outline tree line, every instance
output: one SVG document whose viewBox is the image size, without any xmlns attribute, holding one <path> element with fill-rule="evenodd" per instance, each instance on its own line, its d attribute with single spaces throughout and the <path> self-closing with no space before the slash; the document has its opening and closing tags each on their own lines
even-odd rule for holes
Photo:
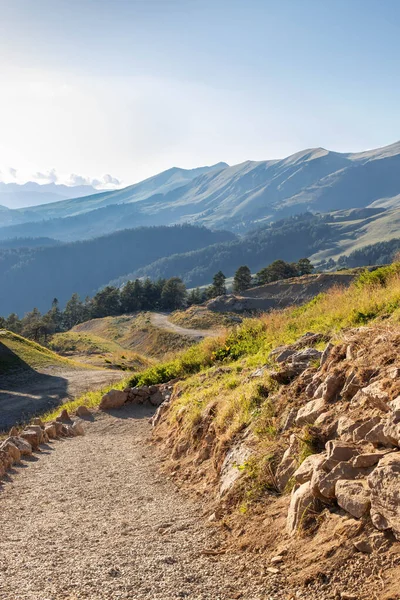
<svg viewBox="0 0 400 600">
<path fill-rule="evenodd" d="M 171 311 L 202 303 L 210 299 L 227 293 L 226 277 L 222 271 L 217 271 L 210 286 L 202 288 L 196 288 L 188 291 L 180 278 L 160 279 L 153 281 L 148 278 L 143 281 L 139 279 L 129 281 L 122 287 L 106 286 L 92 297 L 88 296 L 83 300 L 74 292 L 62 311 L 57 297 L 53 299 L 51 309 L 43 315 L 36 307 L 21 319 L 13 312 L 6 318 L 0 316 L 0 327 L 45 344 L 52 334 L 69 330 L 78 324 L 94 318 L 99 318 L 143 311 L 163 310 Z M 313 267 L 308 259 L 304 258 L 295 263 L 287 263 L 281 259 L 260 270 L 253 279 L 249 266 L 243 265 L 238 268 L 233 279 L 233 293 L 240 293 L 253 286 L 313 272 Z"/>
</svg>

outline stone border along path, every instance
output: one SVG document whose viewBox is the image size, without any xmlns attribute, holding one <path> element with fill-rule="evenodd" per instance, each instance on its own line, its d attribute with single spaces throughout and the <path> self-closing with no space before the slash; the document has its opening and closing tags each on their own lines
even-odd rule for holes
<svg viewBox="0 0 400 600">
<path fill-rule="evenodd" d="M 165 600 L 188 597 L 193 600 L 226 600 L 237 598 L 251 600 L 287 598 L 271 579 L 260 578 L 260 569 L 254 556 L 236 555 L 225 551 L 224 532 L 206 519 L 209 512 L 207 505 L 185 498 L 172 481 L 159 472 L 159 459 L 156 448 L 147 443 L 151 428 L 148 420 L 155 408 L 128 405 L 112 413 L 94 412 L 94 422 L 86 422 L 84 436 L 51 441 L 29 460 L 14 466 L 0 486 L 0 600 L 96 600 L 133 599 Z M 275 590 L 279 595 L 269 596 Z"/>
</svg>

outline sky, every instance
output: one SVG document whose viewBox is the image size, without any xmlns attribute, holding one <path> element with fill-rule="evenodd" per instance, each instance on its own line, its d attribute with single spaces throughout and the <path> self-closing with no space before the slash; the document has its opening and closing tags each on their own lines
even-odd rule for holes
<svg viewBox="0 0 400 600">
<path fill-rule="evenodd" d="M 400 139 L 400 2 L 396 0 L 0 0 L 0 181 L 21 183 L 27 180 L 73 184 L 92 183 L 98 187 L 125 186 L 174 166 L 189 168 L 225 161 L 229 163 L 280 158 L 305 148 L 321 146 L 335 151 L 359 151 L 390 144 Z"/>
</svg>

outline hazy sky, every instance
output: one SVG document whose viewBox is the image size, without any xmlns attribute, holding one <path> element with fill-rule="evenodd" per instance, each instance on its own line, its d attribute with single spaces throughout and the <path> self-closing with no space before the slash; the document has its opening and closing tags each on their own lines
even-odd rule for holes
<svg viewBox="0 0 400 600">
<path fill-rule="evenodd" d="M 340 151 L 356 151 L 388 144 L 400 139 L 400 0 L 0 0 L 0 180 L 23 181 L 36 175 L 36 180 L 47 181 L 39 174 L 61 182 L 81 182 L 82 178 L 101 179 L 107 174 L 129 184 L 173 166 L 191 167 L 225 161 L 232 164 L 251 159 L 279 158 L 307 147 L 321 146 Z"/>
</svg>

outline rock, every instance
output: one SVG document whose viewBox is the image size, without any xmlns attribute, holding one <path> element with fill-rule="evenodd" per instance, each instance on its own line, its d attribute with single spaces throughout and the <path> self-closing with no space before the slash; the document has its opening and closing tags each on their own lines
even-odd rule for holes
<svg viewBox="0 0 400 600">
<path fill-rule="evenodd" d="M 84 405 L 82 405 L 78 407 L 75 412 L 76 416 L 83 418 L 88 417 L 90 417 L 92 414 L 90 410 Z"/>
<path fill-rule="evenodd" d="M 56 421 L 63 423 L 68 423 L 68 424 L 72 423 L 72 420 L 69 415 L 67 410 L 65 409 L 63 409 L 60 414 L 56 419 Z"/>
<path fill-rule="evenodd" d="M 281 363 L 285 361 L 294 354 L 295 354 L 296 350 L 296 349 L 291 346 L 281 346 L 276 348 L 270 353 L 270 357 L 275 359 L 276 363 Z"/>
<path fill-rule="evenodd" d="M 57 433 L 56 426 L 53 422 L 53 424 L 45 424 L 44 431 L 47 435 L 49 439 L 54 439 L 57 437 Z"/>
<path fill-rule="evenodd" d="M 338 463 L 347 461 L 359 454 L 359 449 L 350 443 L 338 440 L 330 440 L 325 445 L 327 453 L 327 458 L 324 464 L 325 470 L 332 470 Z"/>
<path fill-rule="evenodd" d="M 21 452 L 17 446 L 8 438 L 7 440 L 0 444 L 0 450 L 7 452 L 12 460 L 12 463 L 19 463 L 21 459 Z"/>
<path fill-rule="evenodd" d="M 326 409 L 326 405 L 323 399 L 319 397 L 319 399 L 312 400 L 307 403 L 301 408 L 299 410 L 296 417 L 295 422 L 297 426 L 301 426 L 307 424 L 312 424 L 320 414 L 321 415 Z"/>
<path fill-rule="evenodd" d="M 54 425 L 56 429 L 56 437 L 63 437 L 64 433 L 63 434 L 64 428 L 64 424 L 58 421 L 54 421 L 47 424 L 48 425 Z"/>
<path fill-rule="evenodd" d="M 99 406 L 99 410 L 105 410 L 122 407 L 128 399 L 128 393 L 120 390 L 113 389 L 103 396 Z"/>
<path fill-rule="evenodd" d="M 319 373 L 316 373 L 312 378 L 311 382 L 307 385 L 305 389 L 305 393 L 308 398 L 313 398 L 316 391 L 321 384 L 323 382 Z"/>
<path fill-rule="evenodd" d="M 242 441 L 233 446 L 227 453 L 222 465 L 220 475 L 220 490 L 219 488 L 220 495 L 227 493 L 232 487 L 241 474 L 240 466 L 244 465 L 251 455 L 250 449 L 246 446 L 244 442 Z"/>
<path fill-rule="evenodd" d="M 26 429 L 28 430 L 23 430 L 20 434 L 19 438 L 20 437 L 27 441 L 31 446 L 33 450 L 37 450 L 38 449 L 41 442 L 42 436 L 35 431 L 31 429 Z"/>
<path fill-rule="evenodd" d="M 372 553 L 373 549 L 368 539 L 361 538 L 353 542 L 354 546 L 359 552 L 363 553 L 368 554 Z"/>
<path fill-rule="evenodd" d="M 320 361 L 322 353 L 314 348 L 306 348 L 294 353 L 287 361 L 293 364 L 302 364 L 306 363 L 307 367 L 312 361 Z"/>
<path fill-rule="evenodd" d="M 34 418 L 32 421 L 32 425 L 38 426 L 44 429 L 44 425 L 43 421 L 39 418 Z"/>
<path fill-rule="evenodd" d="M 150 424 L 154 427 L 156 426 L 161 419 L 163 414 L 168 410 L 169 403 L 170 402 L 166 401 L 164 403 L 159 406 L 155 414 L 149 420 Z"/>
<path fill-rule="evenodd" d="M 290 503 L 287 519 L 287 531 L 290 535 L 294 535 L 301 525 L 301 523 L 305 516 L 311 511 L 315 511 L 317 508 L 317 502 L 312 492 L 310 482 L 306 482 L 295 490 L 293 490 Z"/>
<path fill-rule="evenodd" d="M 388 441 L 395 446 L 400 446 L 400 423 L 393 423 L 390 419 L 385 424 L 383 428 L 383 434 Z"/>
<path fill-rule="evenodd" d="M 362 388 L 353 398 L 353 402 L 356 402 L 365 399 L 367 400 L 369 405 L 375 408 L 377 408 L 385 412 L 389 412 L 389 396 L 387 392 L 381 388 L 381 381 L 375 381 L 366 387 Z"/>
<path fill-rule="evenodd" d="M 279 564 L 283 562 L 284 562 L 284 556 L 282 555 L 277 555 L 273 557 L 272 557 L 270 561 L 272 565 L 273 564 Z"/>
<path fill-rule="evenodd" d="M 367 468 L 376 465 L 383 456 L 385 456 L 385 452 L 372 452 L 368 453 L 360 454 L 351 459 L 351 463 L 354 467 L 359 468 Z"/>
<path fill-rule="evenodd" d="M 344 375 L 332 374 L 326 377 L 326 378 L 317 389 L 314 395 L 315 399 L 321 398 L 327 403 L 335 401 L 344 384 Z"/>
<path fill-rule="evenodd" d="M 20 452 L 21 456 L 30 456 L 32 453 L 32 446 L 28 441 L 21 437 L 17 436 L 11 436 L 4 441 L 6 442 L 10 442 L 16 446 Z"/>
<path fill-rule="evenodd" d="M 361 424 L 353 430 L 352 435 L 353 441 L 359 441 L 364 440 L 366 435 L 380 422 L 380 418 L 377 416 L 369 419 Z"/>
<path fill-rule="evenodd" d="M 150 403 L 154 406 L 158 407 L 159 406 L 163 403 L 164 399 L 164 397 L 161 393 L 158 388 L 157 388 L 155 392 L 150 395 L 148 399 Z"/>
<path fill-rule="evenodd" d="M 356 429 L 364 422 L 360 419 L 356 421 L 348 416 L 342 416 L 338 418 L 337 429 L 337 433 L 338 437 L 345 441 L 352 441 L 353 437 L 352 432 Z"/>
<path fill-rule="evenodd" d="M 391 529 L 398 540 L 400 540 L 400 453 L 392 452 L 383 457 L 379 462 L 378 465 L 368 478 L 368 482 L 371 492 L 371 516 L 374 526 L 381 530 Z"/>
<path fill-rule="evenodd" d="M 314 470 L 319 469 L 321 465 L 325 460 L 325 454 L 314 454 L 307 457 L 294 473 L 293 476 L 295 480 L 298 484 L 302 484 L 306 482 L 311 480 Z"/>
<path fill-rule="evenodd" d="M 76 431 L 71 424 L 65 424 L 64 427 L 66 432 L 66 436 L 69 437 L 74 437 L 78 435 Z"/>
<path fill-rule="evenodd" d="M 42 427 L 38 425 L 29 425 L 27 429 L 31 431 L 35 431 L 37 433 L 39 441 L 39 445 L 40 444 L 44 443 L 44 433 Z"/>
<path fill-rule="evenodd" d="M 392 539 L 390 539 L 391 535 L 386 532 L 380 531 L 376 531 L 369 536 L 369 542 L 373 550 L 378 552 L 387 551 L 392 544 Z"/>
<path fill-rule="evenodd" d="M 356 468 L 348 462 L 340 462 L 328 473 L 322 469 L 316 470 L 313 474 L 311 481 L 312 490 L 315 495 L 323 499 L 331 499 L 335 498 L 335 486 L 339 480 L 352 480 L 364 478 L 369 474 L 369 469 L 364 469 Z"/>
<path fill-rule="evenodd" d="M 289 429 L 294 425 L 298 410 L 294 407 L 289 410 L 289 411 L 285 417 L 284 420 L 283 424 L 280 431 L 284 432 Z"/>
<path fill-rule="evenodd" d="M 75 421 L 71 427 L 74 433 L 74 435 L 78 436 L 82 436 L 86 434 L 85 433 L 84 427 L 82 423 L 78 421 Z"/>
<path fill-rule="evenodd" d="M 349 481 L 347 480 L 340 480 L 336 483 L 335 490 L 335 494 L 338 505 L 351 515 L 357 518 L 360 518 L 367 513 L 370 508 L 370 492 L 367 486 L 366 480 Z"/>
<path fill-rule="evenodd" d="M 362 387 L 358 377 L 353 371 L 346 378 L 344 386 L 342 390 L 342 397 L 347 400 L 349 400 L 354 397 L 354 396 Z"/>
<path fill-rule="evenodd" d="M 377 445 L 379 444 L 385 446 L 392 447 L 393 445 L 390 440 L 385 434 L 384 432 L 386 424 L 383 420 L 373 427 L 370 431 L 365 434 L 365 440 Z"/>
<path fill-rule="evenodd" d="M 9 453 L 7 451 L 0 449 L 0 477 L 4 476 L 9 468 L 13 464 L 13 460 Z"/>
<path fill-rule="evenodd" d="M 325 348 L 322 354 L 320 362 L 320 366 L 323 366 L 326 362 L 330 355 L 332 349 L 333 349 L 334 346 L 330 341 Z"/>
<path fill-rule="evenodd" d="M 276 470 L 275 476 L 278 487 L 280 491 L 283 491 L 296 470 L 298 465 L 296 447 L 297 449 L 297 439 L 295 435 L 290 436 L 289 446 L 284 453 L 283 457 Z"/>
<path fill-rule="evenodd" d="M 9 432 L 9 436 L 11 437 L 20 435 L 18 430 L 14 425 Z"/>
<path fill-rule="evenodd" d="M 281 571 L 277 568 L 273 567 L 267 567 L 266 570 L 268 573 L 273 574 L 279 574 L 280 572 Z"/>
</svg>

